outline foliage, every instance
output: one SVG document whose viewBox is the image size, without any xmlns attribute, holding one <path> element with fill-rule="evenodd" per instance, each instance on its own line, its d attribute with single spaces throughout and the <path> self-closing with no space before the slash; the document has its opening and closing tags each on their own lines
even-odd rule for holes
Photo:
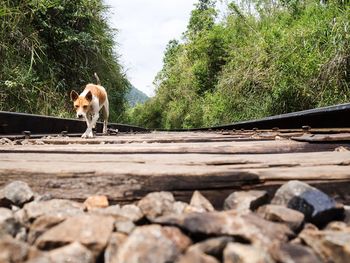
<svg viewBox="0 0 350 263">
<path fill-rule="evenodd" d="M 131 107 L 135 107 L 136 105 L 140 103 L 141 104 L 145 103 L 149 98 L 147 95 L 133 86 L 131 86 L 129 91 L 126 95 L 127 104 Z"/>
<path fill-rule="evenodd" d="M 215 8 L 215 1 L 200 0 L 192 12 L 188 27 L 181 40 L 170 40 L 164 55 L 164 64 L 155 81 L 157 87 L 156 96 L 143 106 L 138 106 L 129 116 L 132 123 L 153 128 L 184 128 L 215 125 L 256 118 L 350 101 L 350 6 L 347 0 L 320 1 L 308 0 L 259 0 L 229 1 L 222 19 L 218 19 L 218 12 Z"/>
<path fill-rule="evenodd" d="M 0 76 L 0 110 L 14 111 L 62 116 L 72 116 L 72 106 L 69 100 L 69 93 L 72 88 L 81 91 L 88 82 L 96 82 L 92 73 L 97 72 L 103 84 L 108 90 L 111 109 L 111 119 L 116 121 L 124 110 L 124 97 L 129 85 L 123 73 L 116 54 L 113 50 L 115 44 L 113 40 L 115 33 L 108 25 L 106 19 L 107 7 L 99 0 L 79 0 L 75 1 L 59 0 L 0 0 L 0 57 L 1 61 Z"/>
</svg>

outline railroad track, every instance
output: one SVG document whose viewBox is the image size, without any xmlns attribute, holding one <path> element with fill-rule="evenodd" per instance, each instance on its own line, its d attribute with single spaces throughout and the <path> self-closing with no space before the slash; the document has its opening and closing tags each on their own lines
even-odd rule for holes
<svg viewBox="0 0 350 263">
<path fill-rule="evenodd" d="M 275 130 L 277 129 L 289 131 L 302 129 L 307 130 L 311 128 L 320 132 L 331 132 L 336 133 L 350 130 L 350 103 L 302 111 L 269 117 L 257 120 L 247 121 L 218 126 L 192 129 L 188 129 L 187 131 L 231 130 L 235 129 L 256 130 Z M 46 116 L 29 114 L 6 112 L 0 111 L 0 136 L 22 136 L 31 134 L 33 136 L 60 134 L 75 136 L 83 133 L 86 127 L 85 121 L 73 119 L 68 119 Z M 112 132 L 117 130 L 121 132 L 147 132 L 148 130 L 144 128 L 135 126 L 115 123 L 110 123 L 109 127 Z M 96 132 L 102 132 L 102 122 L 97 123 Z M 174 131 L 185 131 L 183 130 L 171 130 Z"/>
<path fill-rule="evenodd" d="M 188 201 L 194 190 L 200 190 L 215 205 L 222 204 L 225 197 L 234 190 L 243 189 L 265 189 L 272 195 L 279 186 L 289 180 L 301 180 L 316 186 L 346 204 L 350 204 L 350 117 L 350 103 L 330 107 L 270 117 L 265 119 L 209 128 L 175 131 L 150 131 L 140 127 L 118 124 L 110 124 L 111 136 L 98 136 L 92 139 L 82 139 L 78 136 L 85 130 L 85 123 L 77 120 L 63 119 L 34 115 L 0 112 L 0 187 L 13 180 L 21 180 L 26 182 L 38 193 L 51 193 L 54 197 L 71 199 L 81 201 L 94 194 L 106 194 L 112 203 L 129 203 L 140 199 L 147 193 L 154 191 L 171 191 L 178 200 Z M 98 123 L 97 133 L 103 128 Z"/>
<path fill-rule="evenodd" d="M 73 136 L 79 136 L 86 130 L 86 122 L 82 120 L 74 119 L 61 118 L 48 116 L 29 114 L 8 112 L 0 111 L 0 137 L 15 138 L 30 137 L 35 138 L 39 137 L 56 135 Z M 108 123 L 109 130 L 112 134 L 118 132 L 146 132 L 147 129 L 135 126 L 116 123 Z M 96 126 L 96 132 L 101 134 L 103 125 L 100 121 Z"/>
</svg>

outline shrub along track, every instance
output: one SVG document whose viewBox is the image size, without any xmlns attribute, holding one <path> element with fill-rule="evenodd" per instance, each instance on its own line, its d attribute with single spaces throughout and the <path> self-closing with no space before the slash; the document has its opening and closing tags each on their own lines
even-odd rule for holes
<svg viewBox="0 0 350 263">
<path fill-rule="evenodd" d="M 282 184 L 290 180 L 301 180 L 316 186 L 345 204 L 350 204 L 350 195 L 348 190 L 350 186 L 350 104 L 346 104 L 325 108 L 277 116 L 260 120 L 204 129 L 185 131 L 150 131 L 138 127 L 116 124 L 110 124 L 110 135 L 106 136 L 99 135 L 92 139 L 83 139 L 76 137 L 84 131 L 84 122 L 40 116 L 0 112 L 1 131 L 0 160 L 0 187 L 14 180 L 21 180 L 26 182 L 36 191 L 43 194 L 49 192 L 55 197 L 84 201 L 89 196 L 96 194 L 107 195 L 111 203 L 126 203 L 138 200 L 148 192 L 159 191 L 172 191 L 178 200 L 188 201 L 194 190 L 199 190 L 216 206 L 221 205 L 225 197 L 235 189 L 266 189 L 271 194 Z"/>
</svg>

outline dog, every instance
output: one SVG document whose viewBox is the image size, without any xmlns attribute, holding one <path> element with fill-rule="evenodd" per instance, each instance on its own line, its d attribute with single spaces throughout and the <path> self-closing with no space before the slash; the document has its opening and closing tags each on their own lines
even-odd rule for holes
<svg viewBox="0 0 350 263">
<path fill-rule="evenodd" d="M 80 95 L 74 90 L 71 91 L 70 96 L 72 102 L 76 111 L 76 117 L 80 119 L 85 119 L 87 126 L 86 132 L 82 135 L 82 138 L 90 138 L 94 137 L 92 129 L 95 128 L 97 120 L 99 119 L 99 113 L 102 108 L 103 117 L 104 121 L 103 126 L 103 134 L 107 134 L 107 126 L 109 114 L 109 103 L 107 93 L 105 89 L 101 84 L 100 80 L 97 74 L 95 72 L 94 75 L 97 81 L 97 85 L 95 84 L 87 84 L 84 90 Z"/>
</svg>

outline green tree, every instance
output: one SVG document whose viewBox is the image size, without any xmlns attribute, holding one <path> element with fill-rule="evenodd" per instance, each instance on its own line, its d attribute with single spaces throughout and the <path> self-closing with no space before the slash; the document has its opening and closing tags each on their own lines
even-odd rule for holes
<svg viewBox="0 0 350 263">
<path fill-rule="evenodd" d="M 163 128 L 184 128 L 217 125 L 317 107 L 350 101 L 350 59 L 350 36 L 349 32 L 350 10 L 349 1 L 328 1 L 324 3 L 311 0 L 300 1 L 242 0 L 243 1 L 229 1 L 223 20 L 218 19 L 214 1 L 199 1 L 192 12 L 187 29 L 182 40 L 170 42 L 165 53 L 163 68 L 156 78 L 156 95 L 154 99 L 158 114 L 154 115 L 152 104 L 140 109 L 148 122 Z M 146 116 L 156 116 L 158 121 L 154 122 Z"/>
<path fill-rule="evenodd" d="M 108 10 L 101 0 L 80 0 L 76 1 L 56 0 L 33 0 L 29 1 L 21 0 L 14 1 L 0 0 L 1 31 L 0 36 L 0 58 L 2 62 L 0 70 L 0 83 L 1 91 L 0 110 L 15 111 L 63 116 L 70 116 L 72 107 L 68 97 L 71 89 L 81 90 L 86 83 L 95 81 L 92 73 L 97 72 L 103 84 L 108 90 L 111 108 L 111 119 L 116 121 L 124 110 L 124 96 L 129 84 L 118 61 L 118 56 L 114 51 L 115 43 L 113 39 L 116 32 L 110 28 L 105 19 Z"/>
</svg>

